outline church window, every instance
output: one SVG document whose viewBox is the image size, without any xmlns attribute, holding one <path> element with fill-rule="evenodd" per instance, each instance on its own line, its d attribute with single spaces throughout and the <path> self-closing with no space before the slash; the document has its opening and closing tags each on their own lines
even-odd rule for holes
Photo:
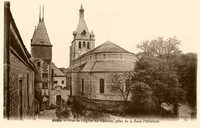
<svg viewBox="0 0 200 128">
<path fill-rule="evenodd" d="M 58 82 L 59 81 L 54 81 L 54 84 L 57 84 Z"/>
<path fill-rule="evenodd" d="M 62 80 L 62 84 L 64 84 L 64 80 Z"/>
<path fill-rule="evenodd" d="M 82 92 L 84 92 L 84 79 L 82 79 Z"/>
<path fill-rule="evenodd" d="M 83 45 L 84 48 L 86 44 L 84 40 Z"/>
<path fill-rule="evenodd" d="M 104 60 L 105 58 L 105 54 L 103 54 Z"/>
<path fill-rule="evenodd" d="M 120 54 L 121 58 L 122 60 L 122 54 Z"/>
<path fill-rule="evenodd" d="M 90 60 L 92 60 L 92 56 L 90 56 Z"/>
<path fill-rule="evenodd" d="M 79 41 L 79 49 L 81 49 L 81 41 Z"/>
<path fill-rule="evenodd" d="M 90 49 L 90 44 L 91 43 L 87 42 L 87 49 Z"/>
<path fill-rule="evenodd" d="M 104 93 L 104 79 L 100 79 L 100 93 Z"/>
</svg>

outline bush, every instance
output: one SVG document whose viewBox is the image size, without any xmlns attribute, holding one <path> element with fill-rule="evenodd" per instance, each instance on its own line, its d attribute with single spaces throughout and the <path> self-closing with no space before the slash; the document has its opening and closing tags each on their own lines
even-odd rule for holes
<svg viewBox="0 0 200 128">
<path fill-rule="evenodd" d="M 51 110 L 52 109 L 56 109 L 56 105 L 51 103 L 49 109 Z"/>
<path fill-rule="evenodd" d="M 83 100 L 82 97 L 78 96 L 72 96 L 74 97 L 70 97 L 65 106 L 65 108 L 69 108 L 64 111 L 67 112 L 69 111 L 70 113 L 69 106 L 71 109 L 71 111 L 75 119 L 76 118 L 77 118 L 81 116 L 84 116 L 86 112 L 86 105 Z"/>
<path fill-rule="evenodd" d="M 133 102 L 131 103 L 126 111 L 126 113 L 137 115 L 149 115 L 153 114 L 151 115 L 157 114 L 157 111 L 155 105 L 153 101 L 151 101 L 144 103 L 134 104 Z"/>
</svg>

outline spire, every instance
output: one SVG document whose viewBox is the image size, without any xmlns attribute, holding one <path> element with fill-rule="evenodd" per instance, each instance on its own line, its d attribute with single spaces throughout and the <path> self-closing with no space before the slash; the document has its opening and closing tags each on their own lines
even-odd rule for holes
<svg viewBox="0 0 200 128">
<path fill-rule="evenodd" d="M 43 10 L 42 21 L 44 21 L 44 4 L 43 6 Z"/>
<path fill-rule="evenodd" d="M 80 9 L 83 9 L 82 2 L 81 5 Z"/>
<path fill-rule="evenodd" d="M 79 12 L 80 18 L 84 18 L 84 10 L 82 4 L 81 5 Z"/>
<path fill-rule="evenodd" d="M 90 38 L 90 33 L 87 27 L 84 17 L 84 10 L 82 4 L 81 5 L 81 6 L 79 10 L 79 16 L 80 14 L 78 25 L 76 29 L 76 32 L 72 33 L 76 35 L 76 38 L 82 38 L 83 34 L 84 36 L 84 38 Z"/>
<path fill-rule="evenodd" d="M 41 20 L 41 6 L 40 4 L 39 11 L 39 23 Z"/>
</svg>

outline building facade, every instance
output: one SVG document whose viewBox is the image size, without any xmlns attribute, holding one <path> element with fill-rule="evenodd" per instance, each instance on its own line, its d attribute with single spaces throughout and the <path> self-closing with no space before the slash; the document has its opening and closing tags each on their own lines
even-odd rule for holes
<svg viewBox="0 0 200 128">
<path fill-rule="evenodd" d="M 4 7 L 4 117 L 7 117 L 7 119 L 15 119 L 34 118 L 36 109 L 38 107 L 37 104 L 37 100 L 35 96 L 35 81 L 36 77 L 35 68 L 34 64 L 32 63 L 31 56 L 28 52 L 23 42 L 17 27 L 10 11 L 10 4 L 9 2 L 5 2 Z"/>
<path fill-rule="evenodd" d="M 49 103 L 49 98 L 50 88 L 52 85 L 52 71 L 50 67 L 50 65 L 52 58 L 52 46 L 45 26 L 44 19 L 44 6 L 43 9 L 43 15 L 41 19 L 41 11 L 39 17 L 39 22 L 36 29 L 35 27 L 35 30 L 33 36 L 31 40 L 31 51 L 32 59 L 37 71 L 41 78 L 41 82 L 39 85 L 42 91 L 42 101 L 43 103 L 42 108 L 46 109 L 48 107 Z"/>
<path fill-rule="evenodd" d="M 70 49 L 70 67 L 68 68 L 66 73 L 69 78 L 71 86 L 71 95 L 82 95 L 91 99 L 101 100 L 122 101 L 123 98 L 120 92 L 112 92 L 112 80 L 114 75 L 122 75 L 126 73 L 134 71 L 134 66 L 136 61 L 136 57 L 134 53 L 128 52 L 128 51 L 109 41 L 106 42 L 99 46 L 95 48 L 95 36 L 93 32 L 90 33 L 87 27 L 86 23 L 84 19 L 84 10 L 81 4 L 79 12 L 79 22 L 76 31 L 73 32 L 74 38 L 71 44 Z M 126 81 L 124 81 L 124 91 L 126 91 L 125 86 Z"/>
<path fill-rule="evenodd" d="M 53 71 L 53 81 L 54 81 L 50 90 L 49 104 L 50 106 L 52 105 L 56 105 L 57 101 L 61 100 L 62 99 L 66 101 L 68 100 L 68 97 L 70 92 L 69 88 L 69 84 L 67 84 L 67 80 L 65 74 L 62 74 L 64 73 L 60 71 L 52 61 L 50 65 L 51 67 L 51 68 Z"/>
</svg>

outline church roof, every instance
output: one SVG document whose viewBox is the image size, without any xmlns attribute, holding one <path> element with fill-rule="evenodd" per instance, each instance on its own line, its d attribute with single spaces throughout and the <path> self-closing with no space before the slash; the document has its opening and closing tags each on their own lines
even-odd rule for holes
<svg viewBox="0 0 200 128">
<path fill-rule="evenodd" d="M 60 68 L 59 70 L 56 65 L 52 62 L 50 64 L 51 69 L 54 69 L 54 76 L 65 76 L 63 72 L 61 70 L 60 72 Z"/>
<path fill-rule="evenodd" d="M 103 44 L 96 48 L 91 51 L 93 53 L 100 53 L 104 52 L 109 53 L 130 53 L 128 51 L 113 43 L 109 41 L 108 41 L 104 43 Z"/>
<path fill-rule="evenodd" d="M 88 61 L 86 65 L 85 65 L 81 71 L 82 72 L 98 72 L 113 71 L 133 71 L 134 69 L 135 62 L 134 61 L 126 60 L 99 60 L 97 61 Z"/>
<path fill-rule="evenodd" d="M 98 53 L 131 53 L 129 52 L 128 51 L 113 43 L 109 41 L 106 42 L 99 46 L 84 54 L 77 58 L 80 58 L 86 55 Z"/>
<path fill-rule="evenodd" d="M 46 29 L 45 24 L 43 20 L 40 20 L 36 29 L 35 30 L 33 35 L 31 44 L 42 45 L 47 45 L 51 46 L 50 40 Z"/>
</svg>

